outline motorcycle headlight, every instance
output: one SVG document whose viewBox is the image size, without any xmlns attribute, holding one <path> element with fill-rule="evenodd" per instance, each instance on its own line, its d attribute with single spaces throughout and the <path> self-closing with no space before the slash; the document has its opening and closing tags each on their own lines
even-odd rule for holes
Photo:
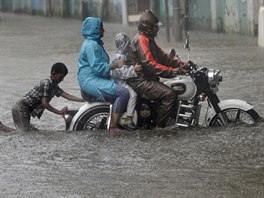
<svg viewBox="0 0 264 198">
<path fill-rule="evenodd" d="M 218 91 L 218 86 L 220 81 L 221 82 L 222 80 L 222 76 L 219 76 L 219 74 L 221 71 L 222 70 L 210 69 L 208 71 L 208 82 L 210 86 L 213 90 L 214 93 Z"/>
</svg>

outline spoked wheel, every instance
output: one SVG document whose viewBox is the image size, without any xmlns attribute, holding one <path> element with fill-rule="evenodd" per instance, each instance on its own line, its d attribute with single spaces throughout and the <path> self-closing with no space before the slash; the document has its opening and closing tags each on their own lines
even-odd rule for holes
<svg viewBox="0 0 264 198">
<path fill-rule="evenodd" d="M 251 109 L 247 111 L 245 111 L 241 109 L 235 108 L 230 108 L 232 109 L 227 109 L 223 110 L 224 113 L 228 119 L 228 124 L 249 124 L 247 125 L 254 124 L 260 117 L 257 112 L 253 109 Z M 210 126 L 222 126 L 222 124 L 218 116 L 216 115 L 211 121 L 209 125 Z"/>
<path fill-rule="evenodd" d="M 109 116 L 109 106 L 98 106 L 100 107 L 96 107 L 86 112 L 80 117 L 78 121 L 74 127 L 74 130 L 98 130 L 107 129 L 107 123 Z"/>
</svg>

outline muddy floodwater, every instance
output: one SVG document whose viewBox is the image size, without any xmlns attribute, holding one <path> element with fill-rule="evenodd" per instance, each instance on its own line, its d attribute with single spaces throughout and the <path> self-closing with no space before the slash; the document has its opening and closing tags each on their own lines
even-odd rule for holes
<svg viewBox="0 0 264 198">
<path fill-rule="evenodd" d="M 77 132 L 64 130 L 64 120 L 59 116 L 45 111 L 41 120 L 32 119 L 33 123 L 42 130 L 38 132 L 16 132 L 8 133 L 0 132 L 0 197 L 7 198 L 95 198 L 122 197 L 173 198 L 193 197 L 260 198 L 264 197 L 264 123 L 260 122 L 252 126 L 233 126 L 214 128 L 201 127 L 185 129 L 177 129 L 169 131 L 144 131 L 140 130 L 113 135 L 105 131 L 83 131 Z M 80 33 L 81 21 L 76 19 L 65 19 L 0 13 L 0 121 L 14 128 L 12 120 L 11 111 L 13 104 L 32 88 L 38 81 L 49 77 L 50 69 L 52 64 L 59 61 L 64 62 L 68 67 L 69 73 L 60 86 L 69 93 L 80 96 L 79 88 L 77 80 L 77 56 L 83 39 Z M 219 96 L 221 100 L 234 98 L 247 101 L 251 103 L 260 116 L 264 117 L 264 48 L 257 47 L 257 37 L 190 31 L 191 60 L 201 66 L 220 69 L 224 80 L 220 85 Z M 115 53 L 114 36 L 121 31 L 125 32 L 132 38 L 136 32 L 136 27 L 126 27 L 119 24 L 105 23 L 105 35 L 103 39 L 106 50 L 112 59 Z M 175 47 L 181 59 L 186 60 L 187 56 L 182 43 L 175 44 L 174 39 L 169 44 L 165 38 L 165 29 L 161 28 L 156 42 L 167 51 Z M 70 102 L 61 98 L 55 98 L 50 102 L 55 107 L 60 108 L 67 106 L 71 108 L 79 108 L 83 103 Z"/>
</svg>

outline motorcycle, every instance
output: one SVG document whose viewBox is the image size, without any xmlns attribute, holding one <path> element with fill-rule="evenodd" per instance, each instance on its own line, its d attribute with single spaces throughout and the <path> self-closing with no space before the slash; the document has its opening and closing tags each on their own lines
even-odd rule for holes
<svg viewBox="0 0 264 198">
<path fill-rule="evenodd" d="M 163 83 L 177 91 L 178 95 L 177 107 L 174 114 L 169 119 L 167 122 L 167 128 L 173 129 L 179 127 L 195 127 L 199 126 L 202 106 L 203 102 L 207 97 L 207 108 L 203 117 L 203 124 L 208 127 L 217 126 L 226 126 L 230 124 L 253 124 L 261 118 L 252 105 L 245 101 L 236 99 L 220 100 L 216 93 L 218 92 L 220 82 L 222 82 L 222 76 L 219 75 L 222 70 L 213 69 L 209 69 L 205 67 L 200 68 L 190 60 L 190 53 L 189 40 L 187 35 L 184 48 L 188 51 L 188 68 L 187 77 L 178 77 L 170 79 L 164 82 Z M 66 130 L 92 130 L 109 129 L 112 109 L 112 104 L 105 102 L 98 102 L 94 97 L 82 92 L 82 97 L 89 101 L 78 109 L 73 110 L 69 110 L 65 116 L 66 126 Z M 150 129 L 155 128 L 156 124 L 157 113 L 159 102 L 149 100 L 143 96 L 139 96 L 138 99 L 134 115 L 133 120 L 139 129 Z M 171 49 L 170 56 L 177 56 L 175 50 Z M 119 124 L 122 128 L 122 117 Z M 123 117 L 127 116 L 125 112 L 122 116 Z"/>
</svg>

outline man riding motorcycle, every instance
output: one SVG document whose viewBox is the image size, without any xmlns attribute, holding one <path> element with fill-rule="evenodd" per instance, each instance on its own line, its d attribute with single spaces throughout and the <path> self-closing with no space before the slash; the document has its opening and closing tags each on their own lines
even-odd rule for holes
<svg viewBox="0 0 264 198">
<path fill-rule="evenodd" d="M 169 117 L 175 109 L 175 105 L 177 104 L 177 92 L 173 89 L 165 85 L 159 81 L 159 77 L 166 78 L 172 78 L 179 74 L 184 74 L 187 65 L 175 57 L 171 57 L 160 48 L 156 43 L 154 39 L 157 35 L 159 28 L 160 23 L 158 19 L 150 10 L 146 10 L 140 18 L 138 26 L 138 32 L 132 41 L 132 47 L 137 57 L 137 62 L 142 65 L 142 75 L 138 75 L 138 77 L 132 78 L 128 80 L 128 84 L 139 94 L 137 95 L 142 95 L 150 100 L 160 102 L 159 110 L 156 127 L 159 128 L 164 128 Z"/>
</svg>

